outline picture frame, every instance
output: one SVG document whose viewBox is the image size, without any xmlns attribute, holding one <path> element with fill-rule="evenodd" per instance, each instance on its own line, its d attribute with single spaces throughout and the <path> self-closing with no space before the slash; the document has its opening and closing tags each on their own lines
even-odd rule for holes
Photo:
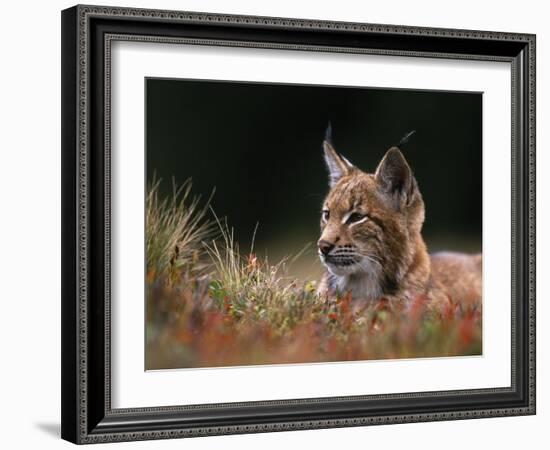
<svg viewBox="0 0 550 450">
<path fill-rule="evenodd" d="M 447 420 L 535 414 L 535 35 L 525 34 L 263 17 L 78 5 L 62 11 L 62 402 L 62 438 L 77 444 L 154 439 Z M 114 408 L 112 404 L 112 376 L 114 364 L 111 352 L 111 337 L 115 324 L 111 322 L 111 203 L 110 188 L 114 175 L 111 171 L 111 45 L 117 41 L 129 41 L 207 46 L 287 50 L 408 57 L 414 59 L 431 58 L 458 61 L 496 61 L 508 63 L 511 68 L 511 204 L 512 254 L 510 386 L 495 386 L 486 388 L 356 395 L 265 400 L 125 408 Z"/>
</svg>

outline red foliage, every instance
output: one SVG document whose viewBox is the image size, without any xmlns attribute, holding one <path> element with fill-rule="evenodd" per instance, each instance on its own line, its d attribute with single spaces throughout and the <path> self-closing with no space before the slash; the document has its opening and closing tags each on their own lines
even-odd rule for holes
<svg viewBox="0 0 550 450">
<path fill-rule="evenodd" d="M 197 295 L 197 284 L 174 288 L 162 283 L 149 284 L 148 305 L 148 329 L 155 326 L 156 333 L 147 336 L 148 368 L 193 367 L 209 367 L 238 365 L 295 363 L 445 356 L 481 353 L 481 308 L 479 304 L 449 302 L 439 310 L 429 310 L 427 296 L 419 295 L 406 307 L 394 304 L 385 297 L 374 303 L 355 304 L 350 295 L 315 303 L 302 299 L 302 304 L 277 305 L 272 307 L 282 309 L 257 314 L 254 303 L 235 303 L 229 296 L 209 297 L 208 291 Z M 255 264 L 254 258 L 249 258 L 250 266 Z"/>
<path fill-rule="evenodd" d="M 460 322 L 459 333 L 460 340 L 463 346 L 467 346 L 471 343 L 474 336 L 474 322 L 473 317 L 469 316 L 471 317 L 466 317 Z"/>
</svg>

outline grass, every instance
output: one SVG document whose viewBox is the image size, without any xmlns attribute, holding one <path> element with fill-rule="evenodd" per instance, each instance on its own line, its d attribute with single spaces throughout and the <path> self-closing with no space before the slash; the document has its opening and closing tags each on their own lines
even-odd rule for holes
<svg viewBox="0 0 550 450">
<path fill-rule="evenodd" d="M 187 180 L 180 188 L 173 183 L 171 196 L 161 200 L 159 190 L 161 180 L 154 180 L 148 187 L 146 202 L 146 240 L 147 272 L 153 278 L 157 276 L 173 279 L 182 274 L 197 276 L 203 274 L 208 265 L 204 260 L 204 242 L 214 236 L 214 225 L 206 219 L 209 201 L 206 202 L 206 206 L 200 207 L 200 197 L 191 197 L 191 180 Z"/>
<path fill-rule="evenodd" d="M 173 190 L 173 195 L 167 200 L 159 201 L 159 182 L 150 185 L 147 201 L 147 306 L 146 363 L 148 369 L 317 362 L 469 355 L 481 354 L 481 311 L 472 305 L 436 313 L 427 309 L 422 298 L 418 298 L 409 309 L 395 308 L 384 299 L 365 306 L 355 305 L 349 297 L 331 298 L 317 295 L 315 280 L 300 282 L 290 275 L 292 259 L 286 258 L 274 264 L 251 253 L 242 255 L 230 229 L 204 206 L 199 208 L 199 199 L 191 197 L 191 182 Z"/>
</svg>

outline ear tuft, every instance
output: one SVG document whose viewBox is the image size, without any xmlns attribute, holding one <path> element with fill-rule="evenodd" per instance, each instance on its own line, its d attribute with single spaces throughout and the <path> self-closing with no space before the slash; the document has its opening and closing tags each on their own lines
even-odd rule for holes
<svg viewBox="0 0 550 450">
<path fill-rule="evenodd" d="M 401 149 L 404 145 L 408 143 L 410 139 L 416 132 L 416 130 L 413 130 L 404 135 L 396 146 L 397 147 Z"/>
<path fill-rule="evenodd" d="M 350 174 L 356 167 L 351 162 L 341 155 L 336 152 L 333 145 L 332 136 L 332 127 L 329 120 L 325 134 L 325 138 L 323 143 L 324 157 L 329 173 L 329 185 L 331 188 L 343 177 Z"/>
<path fill-rule="evenodd" d="M 403 199 L 406 204 L 410 203 L 413 195 L 416 184 L 412 171 L 401 151 L 396 147 L 392 147 L 387 152 L 375 172 L 375 177 L 383 192 L 388 195 L 399 200 L 399 205 Z"/>
<path fill-rule="evenodd" d="M 325 133 L 325 139 L 324 137 L 325 142 L 326 142 L 331 145 L 333 144 L 332 137 L 332 126 L 330 121 L 329 120 Z"/>
</svg>

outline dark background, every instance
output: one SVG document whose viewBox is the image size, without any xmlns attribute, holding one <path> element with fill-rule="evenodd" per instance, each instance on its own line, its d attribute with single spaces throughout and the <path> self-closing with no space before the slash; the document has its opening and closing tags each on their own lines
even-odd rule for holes
<svg viewBox="0 0 550 450">
<path fill-rule="evenodd" d="M 150 182 L 154 174 L 163 180 L 162 193 L 170 194 L 172 176 L 178 184 L 192 177 L 194 193 L 206 199 L 215 187 L 212 205 L 218 216 L 227 218 L 242 249 L 247 252 L 257 223 L 255 251 L 275 259 L 298 252 L 309 242 L 309 249 L 297 264 L 296 275 L 310 276 L 319 272 L 314 246 L 319 234 L 319 212 L 328 187 L 321 146 L 327 123 L 332 122 L 334 147 L 363 171 L 373 172 L 386 150 L 410 130 L 417 131 L 403 150 L 415 174 L 426 205 L 424 232 L 430 250 L 481 251 L 482 173 L 482 94 L 474 93 L 248 83 L 160 79 L 146 79 L 146 111 L 147 177 Z"/>
</svg>

